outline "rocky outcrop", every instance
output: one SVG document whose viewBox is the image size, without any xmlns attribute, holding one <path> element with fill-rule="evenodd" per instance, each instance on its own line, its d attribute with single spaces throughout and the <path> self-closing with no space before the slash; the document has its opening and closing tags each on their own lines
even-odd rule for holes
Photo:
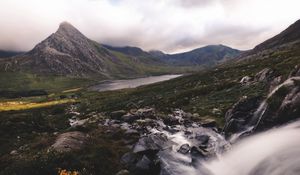
<svg viewBox="0 0 300 175">
<path fill-rule="evenodd" d="M 238 102 L 226 113 L 225 120 L 225 124 L 224 131 L 227 137 L 236 134 L 250 132 L 255 132 L 265 130 L 271 128 L 275 126 L 281 125 L 293 120 L 300 118 L 300 77 L 292 77 L 275 87 L 273 89 L 268 95 L 266 99 L 262 100 L 261 98 L 243 98 Z M 280 80 L 275 80 L 278 82 Z"/>
<path fill-rule="evenodd" d="M 247 129 L 249 122 L 251 121 L 254 114 L 261 102 L 261 98 L 259 97 L 254 97 L 250 98 L 246 97 L 242 97 L 237 103 L 233 105 L 233 107 L 226 112 L 225 118 L 225 122 L 224 131 L 227 137 L 235 133 L 238 133 Z"/>
<path fill-rule="evenodd" d="M 254 80 L 258 82 L 270 82 L 272 79 L 274 71 L 269 68 L 266 68 L 262 70 L 256 74 Z"/>
<path fill-rule="evenodd" d="M 267 105 L 266 109 L 264 113 L 261 117 L 261 121 L 259 122 L 257 126 L 257 130 L 262 130 L 267 129 L 274 126 L 283 124 L 287 122 L 291 121 L 300 117 L 300 77 L 293 77 L 288 79 L 283 83 L 273 90 L 269 95 L 267 99 Z"/>
</svg>

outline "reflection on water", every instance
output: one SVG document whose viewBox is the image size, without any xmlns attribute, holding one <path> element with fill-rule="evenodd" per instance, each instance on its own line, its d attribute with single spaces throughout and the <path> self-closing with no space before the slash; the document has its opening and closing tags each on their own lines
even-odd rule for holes
<svg viewBox="0 0 300 175">
<path fill-rule="evenodd" d="M 158 82 L 169 80 L 183 75 L 163 75 L 161 76 L 152 76 L 144 78 L 140 78 L 127 80 L 119 80 L 107 81 L 100 84 L 94 86 L 90 88 L 91 90 L 100 91 L 116 90 L 128 88 L 134 88 L 139 86 L 146 85 Z"/>
</svg>

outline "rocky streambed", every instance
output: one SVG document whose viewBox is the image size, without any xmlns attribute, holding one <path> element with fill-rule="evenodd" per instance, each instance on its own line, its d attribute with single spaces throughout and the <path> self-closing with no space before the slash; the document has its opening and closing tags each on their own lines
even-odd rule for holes
<svg viewBox="0 0 300 175">
<path fill-rule="evenodd" d="M 188 171 L 199 171 L 202 162 L 210 160 L 226 151 L 231 146 L 220 133 L 221 129 L 217 128 L 216 122 L 212 120 L 204 120 L 196 122 L 193 114 L 185 112 L 179 109 L 174 110 L 170 115 L 161 115 L 153 108 L 142 108 L 137 110 L 123 111 L 123 110 L 112 112 L 109 118 L 101 118 L 95 116 L 81 120 L 76 118 L 77 112 L 71 111 L 74 115 L 70 120 L 70 124 L 72 128 L 82 127 L 91 123 L 96 123 L 101 127 L 109 128 L 107 132 L 114 132 L 114 130 L 123 130 L 124 141 L 130 151 L 124 154 L 120 160 L 124 168 L 117 174 L 150 174 L 173 175 L 184 174 Z M 69 151 L 72 147 L 75 151 L 79 146 L 83 146 L 86 140 L 80 132 L 71 132 L 68 134 L 65 133 L 59 136 L 56 142 L 52 147 L 58 151 Z M 78 139 L 73 137 L 77 135 Z M 68 136 L 63 139 L 64 136 Z M 135 138 L 133 140 L 129 138 Z"/>
</svg>

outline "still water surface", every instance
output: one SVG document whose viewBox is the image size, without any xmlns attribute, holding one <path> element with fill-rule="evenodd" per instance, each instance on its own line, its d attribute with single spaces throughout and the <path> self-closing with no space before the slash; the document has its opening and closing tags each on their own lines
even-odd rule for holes
<svg viewBox="0 0 300 175">
<path fill-rule="evenodd" d="M 118 80 L 106 81 L 99 84 L 91 87 L 90 89 L 92 90 L 99 91 L 103 91 L 116 90 L 128 88 L 132 88 L 139 87 L 139 86 L 151 84 L 168 80 L 181 76 L 183 75 L 163 75 L 159 76 L 153 76 L 142 78 L 133 79 L 127 80 Z"/>
</svg>

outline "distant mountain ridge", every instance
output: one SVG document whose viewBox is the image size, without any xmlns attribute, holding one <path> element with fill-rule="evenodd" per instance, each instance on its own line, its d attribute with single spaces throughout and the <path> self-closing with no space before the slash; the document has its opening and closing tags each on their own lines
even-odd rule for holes
<svg viewBox="0 0 300 175">
<path fill-rule="evenodd" d="M 10 51 L 0 50 L 0 58 L 6 58 L 16 56 L 24 53 L 24 52 Z"/>
<path fill-rule="evenodd" d="M 177 54 L 165 54 L 159 51 L 152 51 L 148 52 L 136 47 L 127 46 L 123 47 L 117 47 L 100 44 L 88 38 L 68 22 L 62 22 L 57 31 L 38 44 L 30 51 L 21 55 L 8 59 L 2 59 L 0 62 L 0 69 L 6 71 L 14 71 L 29 72 L 41 74 L 80 76 L 97 76 L 109 78 L 126 78 L 150 75 L 173 73 L 186 71 L 185 67 L 189 67 L 204 66 L 202 67 L 212 66 L 238 55 L 239 51 L 222 45 L 214 46 L 208 46 L 183 53 Z M 182 67 L 182 70 L 177 66 Z"/>
<path fill-rule="evenodd" d="M 222 45 L 211 45 L 200 48 L 194 49 L 194 50 L 182 53 L 174 54 L 164 54 L 161 52 L 156 51 L 151 53 L 161 58 L 164 62 L 174 65 L 180 66 L 184 65 L 185 66 L 202 65 L 207 66 L 213 66 L 217 64 L 236 57 L 241 53 L 241 51 Z"/>
</svg>

